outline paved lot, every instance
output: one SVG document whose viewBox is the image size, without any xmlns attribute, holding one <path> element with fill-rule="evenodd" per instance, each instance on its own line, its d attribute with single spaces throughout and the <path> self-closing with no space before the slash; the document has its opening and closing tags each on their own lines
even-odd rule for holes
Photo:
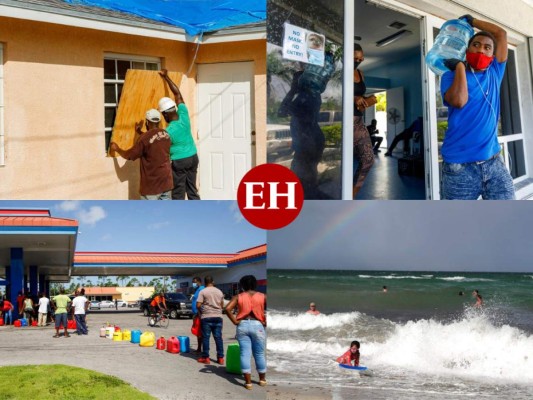
<svg viewBox="0 0 533 400">
<path fill-rule="evenodd" d="M 117 312 L 113 311 L 91 312 L 88 317 L 89 335 L 79 336 L 72 332 L 70 338 L 53 338 L 55 331 L 52 325 L 45 327 L 28 327 L 24 328 L 0 327 L 0 366 L 32 364 L 65 364 L 90 369 L 118 377 L 131 384 L 135 387 L 160 399 L 168 400 L 175 399 L 193 400 L 218 399 L 266 399 L 266 389 L 257 385 L 258 379 L 255 369 L 252 376 L 255 384 L 252 391 L 244 390 L 242 376 L 226 373 L 225 368 L 213 362 L 216 355 L 214 342 L 211 338 L 211 365 L 203 365 L 196 362 L 197 355 L 192 353 L 178 355 L 140 346 L 129 342 L 117 342 L 99 337 L 99 328 L 107 322 L 118 325 L 123 329 L 139 329 L 144 332 L 150 330 L 155 332 L 157 338 L 185 335 L 191 337 L 191 349 L 196 348 L 196 339 L 190 333 L 191 319 L 171 320 L 167 329 L 157 327 L 151 328 L 147 326 L 147 318 L 142 316 L 138 310 L 131 311 L 121 310 Z M 225 316 L 223 334 L 224 346 L 237 342 L 234 338 L 235 328 Z"/>
</svg>

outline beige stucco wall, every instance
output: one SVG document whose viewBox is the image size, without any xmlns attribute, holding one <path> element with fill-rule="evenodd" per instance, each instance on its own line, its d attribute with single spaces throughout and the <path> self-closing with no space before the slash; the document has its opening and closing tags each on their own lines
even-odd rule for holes
<svg viewBox="0 0 533 400">
<path fill-rule="evenodd" d="M 150 287 L 117 287 L 116 290 L 121 293 L 121 296 L 117 296 L 117 299 L 121 299 L 129 303 L 133 303 L 140 299 L 145 299 L 151 297 L 154 291 L 154 286 Z"/>
<path fill-rule="evenodd" d="M 17 199 L 127 199 L 138 198 L 138 162 L 127 162 L 120 158 L 109 158 L 105 155 L 103 61 L 105 52 L 157 57 L 162 59 L 163 66 L 169 70 L 187 72 L 193 57 L 194 47 L 187 43 L 36 22 L 0 17 L 0 42 L 4 44 L 5 148 L 6 157 L 5 166 L 0 166 L 0 198 Z M 181 90 L 193 116 L 195 113 L 195 79 L 192 73 L 183 79 Z M 264 50 L 259 59 L 256 68 L 262 74 L 256 77 L 256 96 L 261 93 L 257 86 L 264 82 L 265 60 Z M 250 42 L 239 47 L 243 54 L 258 56 L 257 43 Z M 210 58 L 219 61 L 234 61 L 237 56 L 219 51 L 218 56 Z M 264 124 L 266 112 L 256 105 L 256 119 Z"/>
</svg>

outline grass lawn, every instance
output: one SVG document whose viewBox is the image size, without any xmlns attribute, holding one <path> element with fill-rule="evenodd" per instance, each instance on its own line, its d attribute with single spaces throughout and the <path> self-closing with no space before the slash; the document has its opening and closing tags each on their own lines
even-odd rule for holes
<svg viewBox="0 0 533 400">
<path fill-rule="evenodd" d="M 27 365 L 19 366 L 0 367 L 0 395 L 2 399 L 86 399 L 118 400 L 127 399 L 155 399 L 155 398 L 134 388 L 129 384 L 115 377 L 85 369 L 63 365 Z"/>
</svg>

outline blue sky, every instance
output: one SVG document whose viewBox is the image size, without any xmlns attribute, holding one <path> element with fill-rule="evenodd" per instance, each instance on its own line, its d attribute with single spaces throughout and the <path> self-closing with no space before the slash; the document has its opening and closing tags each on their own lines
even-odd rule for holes
<svg viewBox="0 0 533 400">
<path fill-rule="evenodd" d="M 79 223 L 79 233 L 76 246 L 76 251 L 120 251 L 153 252 L 232 253 L 266 243 L 266 232 L 248 223 L 242 216 L 236 202 L 232 201 L 0 201 L 0 208 L 49 208 L 53 217 L 76 219 Z"/>
</svg>

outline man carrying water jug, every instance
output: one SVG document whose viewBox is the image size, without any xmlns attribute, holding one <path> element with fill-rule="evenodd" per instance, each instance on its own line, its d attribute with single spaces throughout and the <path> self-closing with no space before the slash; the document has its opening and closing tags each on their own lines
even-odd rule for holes
<svg viewBox="0 0 533 400">
<path fill-rule="evenodd" d="M 507 34 L 505 30 L 494 24 L 476 19 L 469 14 L 460 18 L 467 21 L 471 26 L 480 30 L 469 39 L 465 63 L 457 59 L 449 59 L 444 61 L 445 66 L 451 70 L 442 75 L 441 87 L 444 103 L 449 109 L 448 127 L 442 149 L 443 160 L 441 195 L 443 199 L 474 200 L 480 196 L 484 199 L 502 200 L 515 198 L 513 182 L 500 154 L 501 150 L 497 136 L 500 105 L 500 87 L 504 75 L 507 59 Z"/>
</svg>

